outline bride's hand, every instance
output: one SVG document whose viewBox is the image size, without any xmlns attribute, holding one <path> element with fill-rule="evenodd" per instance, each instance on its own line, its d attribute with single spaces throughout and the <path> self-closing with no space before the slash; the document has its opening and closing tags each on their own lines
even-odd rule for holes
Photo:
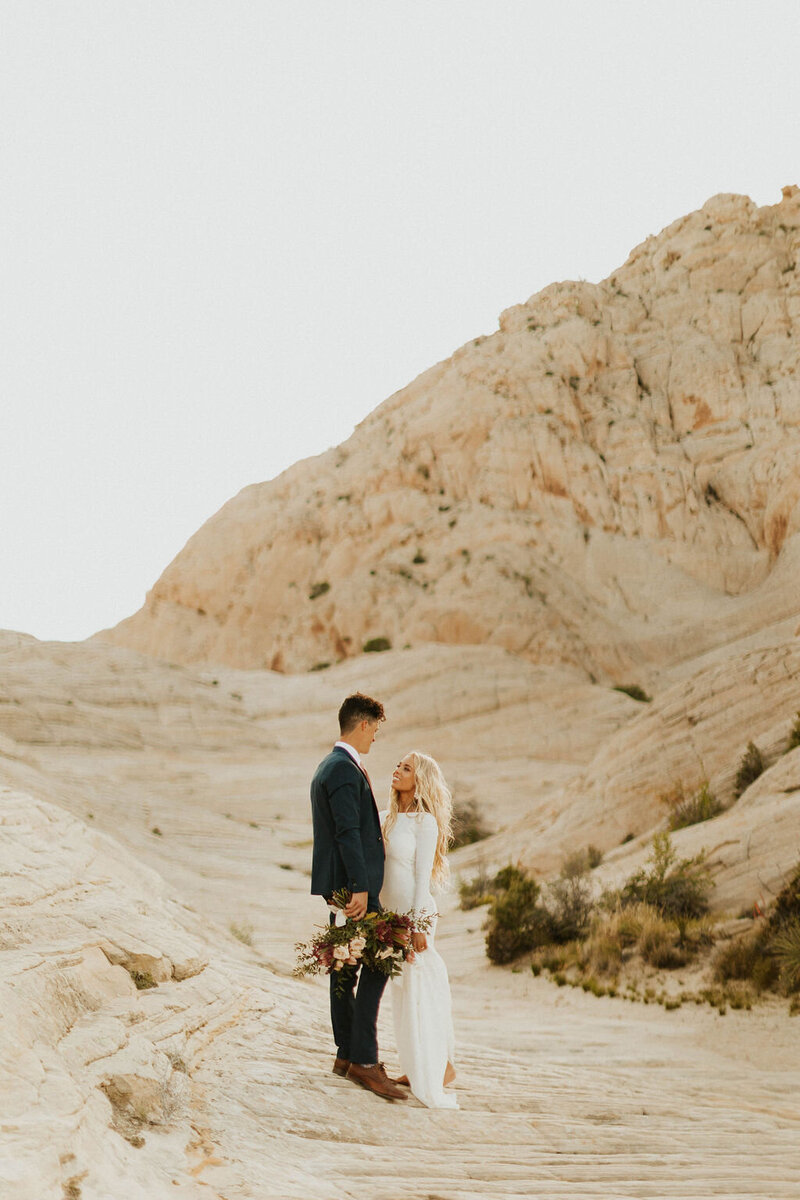
<svg viewBox="0 0 800 1200">
<path fill-rule="evenodd" d="M 415 932 L 412 936 L 412 944 L 415 951 L 422 952 L 427 949 L 427 937 L 425 933 L 421 932 Z"/>
</svg>

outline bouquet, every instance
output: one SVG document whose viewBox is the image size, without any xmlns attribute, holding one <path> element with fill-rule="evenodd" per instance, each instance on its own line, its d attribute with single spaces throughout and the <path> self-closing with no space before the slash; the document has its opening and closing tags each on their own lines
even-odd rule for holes
<svg viewBox="0 0 800 1200">
<path fill-rule="evenodd" d="M 341 991 L 350 986 L 360 966 L 364 965 L 390 978 L 399 974 L 405 962 L 413 962 L 415 955 L 412 945 L 412 935 L 417 932 L 427 933 L 433 917 L 409 913 L 384 912 L 369 912 L 359 920 L 348 918 L 343 925 L 330 924 L 321 928 L 310 941 L 296 944 L 297 962 L 293 974 L 298 977 L 316 974 L 337 974 Z M 344 890 L 333 894 L 332 904 L 336 909 L 343 910 L 350 899 L 350 893 Z"/>
</svg>

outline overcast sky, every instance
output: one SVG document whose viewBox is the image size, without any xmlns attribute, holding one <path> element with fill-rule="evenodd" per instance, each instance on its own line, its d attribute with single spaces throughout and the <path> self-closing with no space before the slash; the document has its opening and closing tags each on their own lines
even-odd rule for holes
<svg viewBox="0 0 800 1200">
<path fill-rule="evenodd" d="M 782 185 L 800 181 L 800 7 L 795 0 L 652 0 L 403 0 L 248 0 L 113 0 L 0 0 L 0 404 L 0 626 L 55 639 L 79 639 L 128 615 L 191 534 L 234 493 L 342 440 L 375 405 L 469 339 L 496 329 L 499 312 L 560 278 L 600 280 L 622 263 L 633 246 L 719 191 L 743 192 L 760 204 L 778 202 Z"/>
</svg>

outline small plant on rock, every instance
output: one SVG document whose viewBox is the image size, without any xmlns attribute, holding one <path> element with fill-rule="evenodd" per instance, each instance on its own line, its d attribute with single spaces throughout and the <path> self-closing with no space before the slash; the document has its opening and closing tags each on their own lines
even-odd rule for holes
<svg viewBox="0 0 800 1200">
<path fill-rule="evenodd" d="M 795 720 L 789 735 L 786 750 L 788 752 L 800 746 L 800 710 L 796 715 Z"/>
<path fill-rule="evenodd" d="M 627 695 L 631 698 L 642 703 L 649 703 L 652 699 L 639 685 L 620 685 L 614 687 L 614 690 Z"/>
<path fill-rule="evenodd" d="M 701 786 L 699 790 L 689 797 L 685 796 L 681 787 L 663 800 L 670 806 L 670 814 L 668 822 L 669 829 L 673 831 L 709 820 L 724 810 L 722 803 L 710 792 L 707 780 Z"/>
<path fill-rule="evenodd" d="M 386 637 L 376 637 L 369 640 L 363 644 L 362 650 L 366 653 L 387 651 L 391 649 L 391 641 Z"/>
<path fill-rule="evenodd" d="M 748 787 L 763 773 L 765 766 L 761 752 L 751 740 L 747 746 L 745 753 L 740 761 L 735 780 L 734 793 L 737 799 L 741 796 Z"/>
</svg>

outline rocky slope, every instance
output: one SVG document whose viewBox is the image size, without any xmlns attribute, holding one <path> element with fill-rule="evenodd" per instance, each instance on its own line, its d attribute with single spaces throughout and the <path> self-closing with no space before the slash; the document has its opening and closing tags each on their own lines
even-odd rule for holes
<svg viewBox="0 0 800 1200">
<path fill-rule="evenodd" d="M 535 662 L 571 664 L 600 679 L 651 685 L 663 670 L 783 619 L 800 619 L 800 384 L 797 377 L 800 323 L 800 189 L 786 187 L 781 203 L 760 209 L 744 196 L 720 195 L 636 248 L 624 265 L 602 284 L 557 283 L 501 316 L 499 332 L 469 344 L 378 407 L 343 445 L 239 494 L 199 530 L 154 586 L 141 611 L 101 637 L 176 662 L 208 662 L 293 672 L 356 655 L 370 638 L 387 638 L 395 647 L 432 643 L 497 645 Z"/>
<path fill-rule="evenodd" d="M 495 648 L 428 647 L 351 660 L 320 675 L 172 668 L 116 646 L 43 644 L 18 634 L 0 634 L 0 1192 L 5 1200 L 266 1200 L 370 1196 L 378 1200 L 510 1200 L 521 1195 L 586 1200 L 635 1199 L 702 1196 L 794 1198 L 800 1182 L 795 1096 L 800 1080 L 794 1021 L 778 1004 L 726 1015 L 688 1005 L 674 1013 L 558 989 L 544 980 L 491 967 L 485 959 L 479 913 L 458 911 L 455 896 L 443 897 L 439 942 L 452 979 L 458 1046 L 459 1113 L 389 1107 L 332 1075 L 325 986 L 289 979 L 294 943 L 320 918 L 319 903 L 308 895 L 308 775 L 329 742 L 337 699 L 357 686 L 385 695 L 390 716 L 369 759 L 378 788 L 401 752 L 420 744 L 443 760 L 458 796 L 478 798 L 498 831 L 490 840 L 452 856 L 455 872 L 524 853 L 545 862 L 592 839 L 612 846 L 629 818 L 641 837 L 608 853 L 603 877 L 630 871 L 644 857 L 646 832 L 662 818 L 653 788 L 701 763 L 724 788 L 729 765 L 717 746 L 738 747 L 753 732 L 767 753 L 770 768 L 726 814 L 677 838 L 694 837 L 711 849 L 723 907 L 750 902 L 756 872 L 769 882 L 798 844 L 800 751 L 781 755 L 792 707 L 797 645 L 774 639 L 743 651 L 741 672 L 713 660 L 648 706 L 586 680 L 579 669 L 533 665 Z M 381 1045 L 391 1070 L 395 1063 L 388 1001 L 381 1023 Z"/>
</svg>

